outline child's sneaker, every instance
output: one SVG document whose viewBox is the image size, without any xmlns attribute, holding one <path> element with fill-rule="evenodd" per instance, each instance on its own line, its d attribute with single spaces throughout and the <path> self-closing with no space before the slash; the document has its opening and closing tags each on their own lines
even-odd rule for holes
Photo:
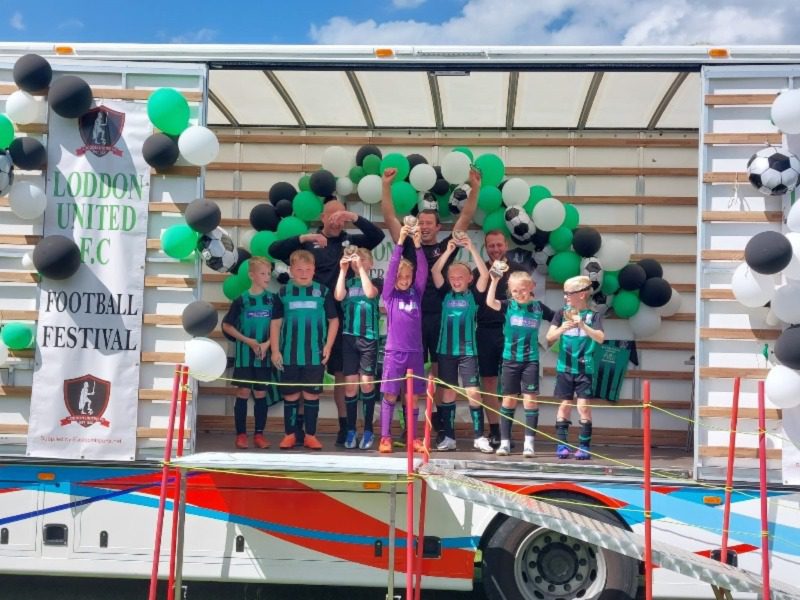
<svg viewBox="0 0 800 600">
<path fill-rule="evenodd" d="M 367 450 L 372 448 L 374 441 L 374 436 L 373 432 L 365 431 L 361 439 L 359 444 L 359 448 L 363 450 Z"/>
<path fill-rule="evenodd" d="M 347 432 L 347 433 L 344 445 L 345 448 L 349 449 L 353 449 L 357 447 L 357 439 L 355 430 L 351 430 Z"/>
<path fill-rule="evenodd" d="M 270 447 L 270 443 L 264 436 L 262 433 L 256 433 L 253 437 L 254 447 L 261 449 L 266 449 Z"/>
<path fill-rule="evenodd" d="M 457 449 L 457 445 L 455 440 L 449 437 L 445 436 L 441 442 L 436 447 L 437 451 L 453 451 Z"/>
<path fill-rule="evenodd" d="M 493 449 L 497 449 L 500 447 L 501 443 L 501 439 L 498 435 L 494 434 L 490 434 L 489 438 L 489 442 L 491 446 Z"/>
<path fill-rule="evenodd" d="M 285 450 L 293 448 L 296 444 L 296 437 L 294 433 L 292 433 L 284 436 L 279 445 L 280 450 Z"/>
<path fill-rule="evenodd" d="M 239 449 L 248 449 L 248 440 L 246 434 L 238 434 L 236 437 L 235 446 Z"/>
<path fill-rule="evenodd" d="M 578 450 L 575 451 L 574 456 L 576 460 L 591 460 L 591 453 L 588 447 L 581 446 Z"/>
<path fill-rule="evenodd" d="M 393 445 L 391 437 L 381 437 L 379 445 L 379 453 L 393 453 Z"/>
<path fill-rule="evenodd" d="M 556 455 L 559 459 L 570 459 L 570 451 L 568 446 L 561 444 L 557 446 Z"/>
<path fill-rule="evenodd" d="M 534 442 L 526 440 L 524 444 L 523 453 L 522 453 L 524 458 L 530 458 L 534 457 L 535 453 L 534 446 Z"/>
<path fill-rule="evenodd" d="M 426 451 L 423 441 L 418 438 L 413 441 L 413 448 L 415 453 L 425 453 Z"/>
<path fill-rule="evenodd" d="M 304 447 L 314 450 L 320 450 L 324 447 L 315 435 L 308 434 L 306 433 L 304 437 L 304 444 L 303 442 Z"/>
<path fill-rule="evenodd" d="M 475 438 L 473 444 L 473 448 L 478 450 L 483 453 L 487 453 L 488 454 L 493 453 L 493 448 L 492 448 L 488 438 L 481 436 L 482 437 Z"/>
<path fill-rule="evenodd" d="M 499 446 L 496 451 L 496 456 L 508 456 L 510 453 L 510 445 L 508 441 L 504 442 L 502 440 Z"/>
</svg>

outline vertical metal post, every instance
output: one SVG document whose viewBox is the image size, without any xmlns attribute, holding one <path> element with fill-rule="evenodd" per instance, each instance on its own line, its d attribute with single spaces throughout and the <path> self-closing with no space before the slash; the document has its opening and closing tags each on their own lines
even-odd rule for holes
<svg viewBox="0 0 800 600">
<path fill-rule="evenodd" d="M 395 564 L 396 520 L 396 513 L 397 503 L 396 499 L 397 493 L 397 487 L 396 476 L 392 476 L 393 482 L 390 487 L 389 508 L 389 527 L 388 550 L 388 573 L 387 600 L 393 600 L 394 594 Z"/>
<path fill-rule="evenodd" d="M 765 437 L 766 433 L 765 402 L 765 382 L 761 379 L 758 383 L 758 429 L 759 451 L 760 491 L 762 563 L 762 574 L 763 587 L 762 596 L 763 600 L 770 600 L 770 571 L 769 548 L 769 530 L 768 507 L 766 443 Z"/>
<path fill-rule="evenodd" d="M 421 585 L 424 550 L 424 537 L 426 514 L 427 492 L 427 485 L 424 479 L 421 482 L 421 490 L 420 507 L 417 542 L 415 567 L 414 600 L 420 600 L 421 592 Z M 425 451 L 423 455 L 423 464 L 427 464 L 429 460 L 431 429 L 431 418 L 433 399 L 435 391 L 432 376 L 429 375 L 426 393 L 425 420 L 424 433 L 424 445 Z"/>
<path fill-rule="evenodd" d="M 406 559 L 405 563 L 406 583 L 406 599 L 410 600 L 413 596 L 413 568 L 415 563 L 414 556 L 414 467 L 413 459 L 416 424 L 414 420 L 414 408 L 415 402 L 413 393 L 414 383 L 412 370 L 408 369 L 406 375 L 406 451 L 407 455 L 406 514 Z"/>
<path fill-rule="evenodd" d="M 738 418 L 738 413 L 741 379 L 737 376 L 734 381 L 730 426 L 725 491 L 725 497 L 723 519 L 721 549 L 721 562 L 727 563 L 731 499 L 732 493 L 732 487 Z"/>
<path fill-rule="evenodd" d="M 171 544 L 167 596 L 167 600 L 175 600 L 175 591 L 179 588 L 175 580 L 177 553 L 177 541 L 179 512 L 178 505 L 182 491 L 179 483 L 182 472 L 178 469 L 173 470 L 174 489 L 172 511 Z M 181 379 L 179 395 L 180 412 L 178 420 L 178 437 L 176 451 L 176 457 L 183 456 L 187 397 L 186 388 L 188 377 L 188 368 L 180 364 L 181 374 Z"/>
<path fill-rule="evenodd" d="M 643 394 L 644 402 L 642 414 L 643 418 L 644 472 L 644 501 L 645 519 L 644 524 L 645 552 L 645 592 L 646 600 L 653 600 L 653 585 L 652 576 L 653 572 L 652 553 L 652 537 L 651 486 L 651 417 L 650 394 L 650 382 L 646 379 L 643 383 Z"/>
<path fill-rule="evenodd" d="M 185 470 L 181 469 L 179 472 L 179 479 L 178 483 L 180 491 L 178 506 L 178 520 L 176 542 L 176 552 L 177 560 L 175 568 L 174 587 L 178 600 L 182 600 L 182 596 L 181 592 L 182 586 L 182 574 L 184 550 L 185 514 L 187 475 Z"/>
</svg>

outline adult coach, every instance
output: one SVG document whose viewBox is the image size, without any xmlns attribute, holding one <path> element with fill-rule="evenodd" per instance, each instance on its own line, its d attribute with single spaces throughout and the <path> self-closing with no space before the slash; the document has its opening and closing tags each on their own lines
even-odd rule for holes
<svg viewBox="0 0 800 600">
<path fill-rule="evenodd" d="M 372 250 L 382 242 L 385 236 L 384 232 L 367 219 L 347 210 L 342 202 L 334 198 L 325 202 L 321 218 L 322 226 L 314 233 L 309 233 L 274 242 L 269 249 L 269 253 L 274 258 L 288 263 L 289 256 L 296 250 L 302 249 L 309 250 L 314 255 L 316 267 L 314 281 L 321 283 L 331 290 L 335 288 L 345 247 L 351 245 Z M 337 410 L 339 426 L 336 445 L 344 445 L 346 433 L 345 383 L 343 371 L 342 335 L 340 326 L 327 366 L 327 372 L 333 375 L 337 384 L 334 388 L 334 398 Z M 361 232 L 352 234 L 345 230 L 349 222 Z M 341 306 L 336 303 L 340 323 L 343 317 Z"/>
<path fill-rule="evenodd" d="M 431 373 L 434 377 L 438 375 L 438 360 L 436 351 L 438 343 L 442 306 L 441 298 L 433 282 L 432 275 L 429 270 L 425 292 L 422 299 L 422 326 L 423 360 L 431 362 Z M 437 210 L 426 209 L 418 212 L 418 225 L 421 236 L 421 247 L 426 257 L 428 265 L 433 265 L 445 251 L 451 235 L 439 240 L 438 235 L 441 229 L 441 222 Z M 381 204 L 383 218 L 393 241 L 397 243 L 402 225 L 396 213 L 391 196 L 391 186 L 397 173 L 396 169 L 388 168 L 383 173 L 383 186 Z M 453 230 L 465 232 L 472 221 L 477 205 L 477 199 L 481 184 L 481 173 L 473 167 L 470 171 L 468 181 L 470 192 L 458 218 L 453 226 Z M 406 244 L 403 255 L 410 260 L 415 261 L 414 248 Z M 438 410 L 433 419 L 434 426 L 441 432 Z M 455 255 L 451 255 L 443 270 L 455 259 Z M 437 393 L 437 407 L 441 395 Z"/>
</svg>

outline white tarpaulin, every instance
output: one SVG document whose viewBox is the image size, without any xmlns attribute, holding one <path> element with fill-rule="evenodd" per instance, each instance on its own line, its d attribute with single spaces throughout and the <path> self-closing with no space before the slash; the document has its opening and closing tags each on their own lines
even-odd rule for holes
<svg viewBox="0 0 800 600">
<path fill-rule="evenodd" d="M 80 249 L 83 263 L 76 274 L 65 280 L 42 279 L 40 286 L 35 369 L 32 392 L 27 451 L 29 456 L 131 460 L 135 458 L 142 314 L 150 170 L 142 156 L 142 145 L 152 131 L 144 103 L 108 101 L 76 119 L 64 119 L 51 112 L 49 121 L 47 182 L 48 205 L 44 223 L 44 236 L 59 235 L 73 239 Z"/>
</svg>

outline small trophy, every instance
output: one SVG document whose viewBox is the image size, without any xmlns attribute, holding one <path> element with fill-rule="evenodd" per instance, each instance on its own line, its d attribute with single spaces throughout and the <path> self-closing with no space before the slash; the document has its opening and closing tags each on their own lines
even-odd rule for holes
<svg viewBox="0 0 800 600">
<path fill-rule="evenodd" d="M 467 235 L 466 231 L 462 230 L 455 230 L 455 228 L 452 232 L 452 237 L 457 241 L 461 241 L 465 239 L 466 239 Z"/>
<path fill-rule="evenodd" d="M 357 247 L 353 244 L 349 244 L 344 246 L 344 258 L 349 261 L 352 261 L 355 256 L 357 251 Z"/>
<path fill-rule="evenodd" d="M 564 321 L 575 323 L 579 322 L 581 320 L 580 311 L 572 307 L 568 307 L 563 310 Z"/>
<path fill-rule="evenodd" d="M 416 233 L 417 229 L 418 219 L 411 215 L 405 216 L 403 221 L 405 226 L 409 227 L 409 232 L 412 236 Z"/>
<path fill-rule="evenodd" d="M 509 264 L 504 260 L 495 260 L 492 265 L 489 272 L 499 278 L 501 278 L 509 269 Z"/>
</svg>

